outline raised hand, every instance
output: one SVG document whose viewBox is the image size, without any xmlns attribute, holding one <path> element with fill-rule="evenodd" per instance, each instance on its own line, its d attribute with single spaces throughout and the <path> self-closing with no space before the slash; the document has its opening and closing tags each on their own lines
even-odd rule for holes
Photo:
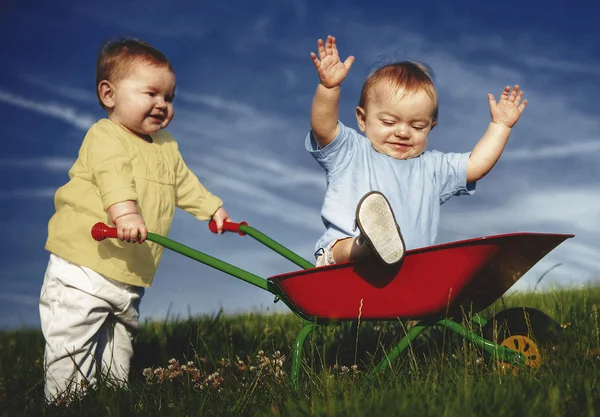
<svg viewBox="0 0 600 417">
<path fill-rule="evenodd" d="M 327 88 L 331 88 L 339 86 L 345 78 L 354 61 L 354 56 L 349 56 L 343 63 L 340 59 L 337 48 L 335 37 L 329 35 L 325 43 L 320 38 L 318 41 L 318 56 L 313 52 L 310 53 L 314 65 L 318 72 L 320 83 Z"/>
<path fill-rule="evenodd" d="M 528 102 L 526 99 L 522 101 L 523 95 L 523 90 L 519 91 L 519 86 L 515 85 L 511 91 L 510 86 L 506 86 L 501 94 L 499 101 L 497 102 L 492 94 L 488 94 L 488 101 L 489 103 L 492 122 L 511 128 L 516 124 L 520 117 Z"/>
</svg>

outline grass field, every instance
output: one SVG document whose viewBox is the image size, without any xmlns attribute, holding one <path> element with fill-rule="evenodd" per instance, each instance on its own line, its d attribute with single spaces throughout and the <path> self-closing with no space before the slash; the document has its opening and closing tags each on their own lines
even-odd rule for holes
<svg viewBox="0 0 600 417">
<path fill-rule="evenodd" d="M 250 314 L 231 316 L 222 315 L 145 323 L 135 342 L 135 354 L 128 390 L 111 388 L 110 381 L 101 382 L 96 390 L 68 405 L 45 407 L 43 399 L 42 336 L 39 331 L 27 330 L 0 333 L 0 413 L 4 416 L 72 415 L 77 416 L 214 416 L 262 415 L 375 416 L 600 416 L 600 287 L 538 294 L 514 294 L 499 301 L 482 315 L 489 317 L 506 306 L 525 306 L 538 308 L 554 318 L 565 329 L 558 342 L 543 346 L 543 364 L 539 369 L 506 372 L 472 344 L 442 330 L 428 330 L 385 372 L 367 380 L 366 375 L 404 333 L 404 322 L 361 322 L 358 330 L 349 324 L 321 329 L 307 339 L 300 389 L 295 393 L 289 385 L 291 346 L 303 322 L 291 314 Z"/>
</svg>

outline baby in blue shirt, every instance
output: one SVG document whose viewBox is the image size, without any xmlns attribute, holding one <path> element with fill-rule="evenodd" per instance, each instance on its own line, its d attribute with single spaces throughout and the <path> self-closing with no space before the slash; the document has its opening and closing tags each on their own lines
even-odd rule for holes
<svg viewBox="0 0 600 417">
<path fill-rule="evenodd" d="M 491 120 L 486 132 L 470 153 L 444 153 L 426 150 L 428 134 L 437 123 L 438 103 L 430 69 L 426 65 L 409 60 L 384 66 L 371 73 L 364 83 L 356 113 L 359 128 L 364 136 L 338 122 L 340 87 L 354 61 L 353 55 L 342 62 L 339 57 L 335 37 L 329 36 L 325 43 L 318 39 L 318 55 L 310 53 L 320 79 L 311 108 L 311 131 L 306 139 L 306 148 L 326 171 L 327 189 L 321 213 L 326 230 L 316 245 L 317 267 L 354 260 L 379 260 L 391 266 L 401 262 L 407 249 L 434 245 L 438 227 L 440 206 L 453 195 L 473 194 L 475 183 L 489 172 L 500 157 L 509 138 L 512 128 L 516 124 L 527 104 L 518 86 L 504 88 L 497 103 L 492 94 L 488 94 Z"/>
</svg>

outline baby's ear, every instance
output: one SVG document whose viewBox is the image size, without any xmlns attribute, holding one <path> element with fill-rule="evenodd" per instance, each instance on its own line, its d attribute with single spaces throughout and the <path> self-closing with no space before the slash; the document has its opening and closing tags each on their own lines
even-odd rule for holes
<svg viewBox="0 0 600 417">
<path fill-rule="evenodd" d="M 432 123 L 430 130 L 430 131 L 434 129 L 433 128 L 437 125 L 438 121 L 436 120 L 435 119 Z"/>
<path fill-rule="evenodd" d="M 366 115 L 365 111 L 362 107 L 358 106 L 356 108 L 356 116 L 358 125 L 361 132 L 365 132 L 366 128 Z"/>
<path fill-rule="evenodd" d="M 98 95 L 105 108 L 110 109 L 114 107 L 114 92 L 113 85 L 107 80 L 102 80 L 98 85 Z"/>
</svg>

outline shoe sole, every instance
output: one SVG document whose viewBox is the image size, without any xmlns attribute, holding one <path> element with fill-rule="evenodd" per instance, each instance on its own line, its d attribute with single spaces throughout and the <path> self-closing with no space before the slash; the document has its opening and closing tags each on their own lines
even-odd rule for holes
<svg viewBox="0 0 600 417">
<path fill-rule="evenodd" d="M 388 201 L 383 194 L 376 192 L 370 192 L 363 197 L 357 206 L 356 215 L 356 222 L 363 238 L 384 263 L 391 265 L 398 263 L 403 259 L 405 252 L 405 246 L 400 229 L 396 222 L 394 214 Z"/>
</svg>

